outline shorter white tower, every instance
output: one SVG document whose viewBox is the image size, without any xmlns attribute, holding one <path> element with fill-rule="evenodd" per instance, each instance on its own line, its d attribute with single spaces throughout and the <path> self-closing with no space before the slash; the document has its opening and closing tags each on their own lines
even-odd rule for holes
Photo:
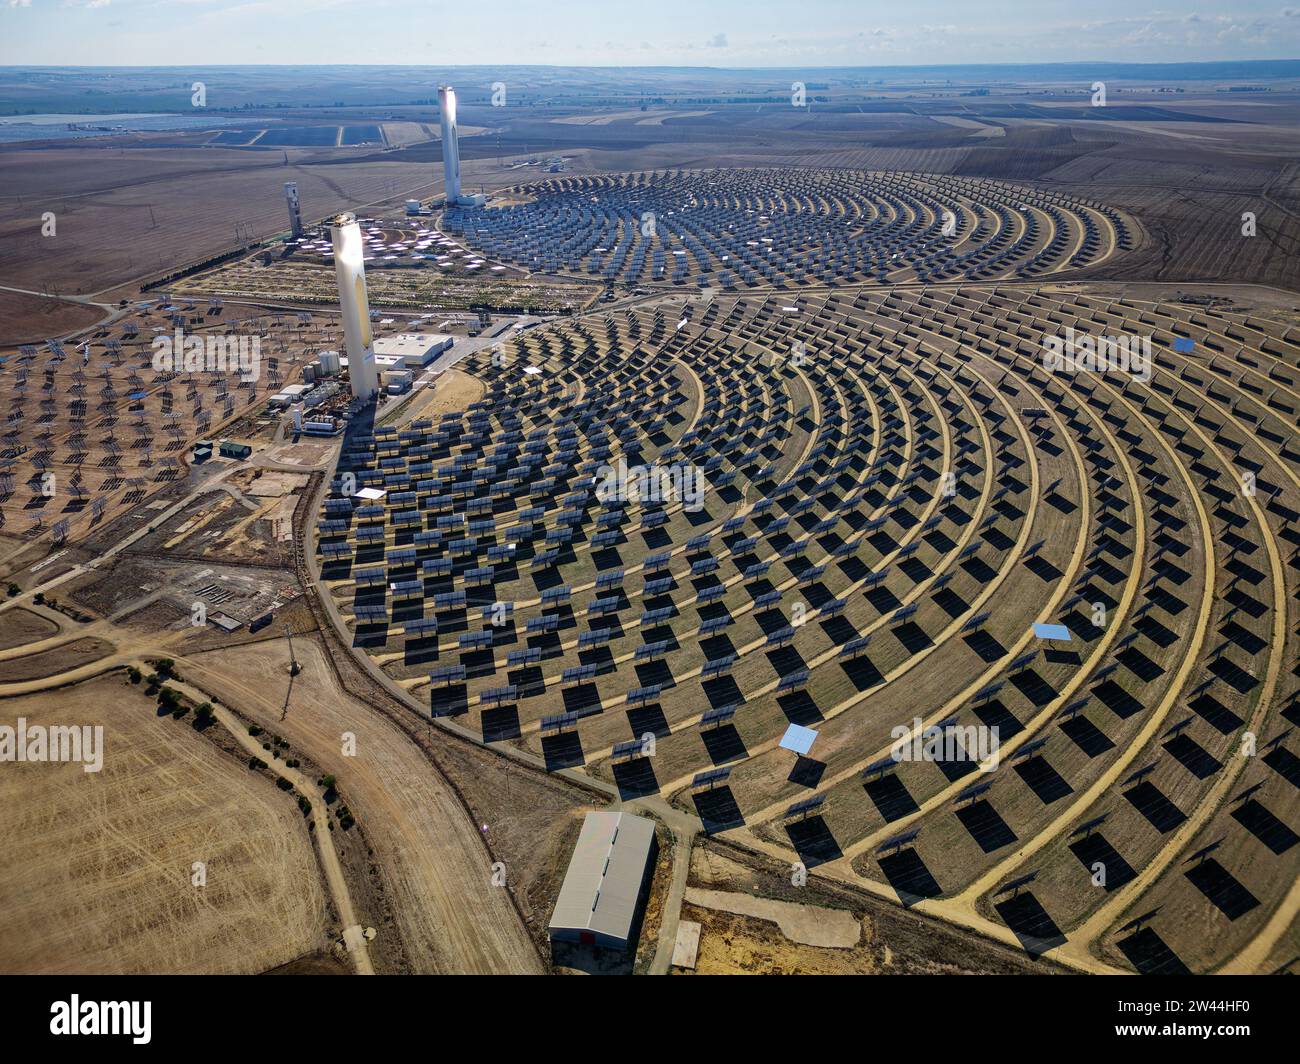
<svg viewBox="0 0 1300 1064">
<path fill-rule="evenodd" d="M 285 182 L 284 187 L 284 192 L 289 214 L 292 236 L 298 239 L 302 234 L 302 226 L 299 201 L 298 188 L 296 182 Z"/>
<path fill-rule="evenodd" d="M 439 98 L 441 118 L 441 134 L 446 206 L 453 206 L 460 200 L 461 194 L 460 161 L 458 149 L 456 107 L 456 96 L 453 86 L 444 86 L 439 88 Z"/>
<path fill-rule="evenodd" d="M 378 393 L 378 377 L 374 354 L 364 267 L 364 248 L 359 226 L 353 213 L 337 215 L 330 227 L 336 270 L 352 394 L 359 399 L 368 400 Z"/>
</svg>

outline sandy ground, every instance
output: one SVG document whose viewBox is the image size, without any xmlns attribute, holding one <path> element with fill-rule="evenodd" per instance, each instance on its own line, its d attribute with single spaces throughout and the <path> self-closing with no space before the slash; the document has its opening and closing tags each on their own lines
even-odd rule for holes
<svg viewBox="0 0 1300 1064">
<path fill-rule="evenodd" d="M 638 109 L 633 109 L 602 114 L 592 115 L 575 115 L 556 118 L 549 120 L 554 123 L 570 125 L 597 126 L 607 125 L 617 121 L 624 121 L 635 118 L 639 119 L 645 114 Z"/>
<path fill-rule="evenodd" d="M 85 638 L 75 640 L 55 648 L 27 656 L 7 660 L 0 664 L 0 683 L 15 683 L 54 676 L 72 667 L 84 665 L 106 656 L 114 650 L 113 644 L 97 638 Z"/>
<path fill-rule="evenodd" d="M 655 115 L 638 120 L 635 125 L 644 126 L 656 126 L 661 125 L 669 119 L 680 119 L 709 116 L 717 112 L 706 110 L 696 110 L 694 111 L 674 111 Z"/>
<path fill-rule="evenodd" d="M 14 648 L 48 638 L 58 634 L 59 628 L 54 622 L 27 609 L 15 608 L 0 614 L 0 650 Z"/>
<path fill-rule="evenodd" d="M 692 974 L 881 974 L 886 969 L 872 952 L 860 947 L 851 949 L 832 949 L 793 944 L 779 935 L 768 921 L 688 904 L 683 909 L 683 919 L 700 922 L 701 929 L 696 968 Z"/>
<path fill-rule="evenodd" d="M 325 897 L 308 833 L 293 801 L 180 721 L 157 716 L 154 701 L 119 677 L 107 677 L 62 690 L 56 699 L 43 694 L 0 702 L 0 720 L 11 726 L 20 715 L 31 723 L 104 725 L 104 765 L 100 773 L 86 773 L 80 764 L 5 764 L 0 774 L 0 909 L 5 915 L 0 941 L 0 971 L 38 973 L 256 973 L 326 947 Z M 191 885 L 195 861 L 206 863 L 207 886 Z"/>
<path fill-rule="evenodd" d="M 464 410 L 467 406 L 481 398 L 485 390 L 481 381 L 460 370 L 448 369 L 435 377 L 433 383 L 420 389 L 401 409 L 400 419 L 403 423 L 423 418 L 436 419 L 446 412 Z"/>
<path fill-rule="evenodd" d="M 0 345 L 15 345 L 38 342 L 89 327 L 107 316 L 109 312 L 105 309 L 88 305 L 10 291 L 0 290 Z M 10 282 L 16 287 L 21 287 L 21 280 Z"/>
<path fill-rule="evenodd" d="M 688 886 L 684 897 L 689 904 L 774 922 L 790 941 L 814 946 L 845 948 L 855 946 L 861 937 L 860 922 L 845 911 L 750 896 L 742 893 L 705 890 Z"/>
<path fill-rule="evenodd" d="M 542 964 L 503 888 L 493 886 L 489 857 L 456 795 L 407 736 L 377 713 L 338 690 L 318 642 L 295 640 L 295 651 L 304 671 L 296 678 L 287 717 L 280 719 L 288 682 L 285 645 L 274 641 L 198 655 L 179 663 L 181 672 L 248 716 L 280 734 L 338 780 L 338 786 L 365 829 L 385 874 L 406 950 L 417 972 L 541 972 Z M 356 757 L 340 754 L 343 733 L 356 735 Z"/>
</svg>

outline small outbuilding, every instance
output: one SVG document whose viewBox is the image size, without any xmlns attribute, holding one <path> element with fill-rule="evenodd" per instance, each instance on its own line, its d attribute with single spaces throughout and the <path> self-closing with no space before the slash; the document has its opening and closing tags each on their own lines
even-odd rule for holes
<svg viewBox="0 0 1300 1064">
<path fill-rule="evenodd" d="M 651 820 L 621 812 L 589 812 L 585 818 L 548 927 L 551 941 L 585 944 L 626 951 L 634 947 L 643 902 L 653 871 L 656 852 L 655 826 Z"/>
</svg>

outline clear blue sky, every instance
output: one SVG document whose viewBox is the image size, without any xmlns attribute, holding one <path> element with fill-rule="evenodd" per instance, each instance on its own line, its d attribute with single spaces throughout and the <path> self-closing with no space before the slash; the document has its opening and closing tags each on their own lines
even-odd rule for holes
<svg viewBox="0 0 1300 1064">
<path fill-rule="evenodd" d="M 0 0 L 0 65 L 171 65 L 241 63 L 323 63 L 773 66 L 881 65 L 1088 61 L 1151 62 L 1300 58 L 1300 1 L 1220 0 L 1164 0 L 1148 6 L 1139 0 L 914 0 L 884 3 L 869 0 L 376 0 Z"/>
</svg>

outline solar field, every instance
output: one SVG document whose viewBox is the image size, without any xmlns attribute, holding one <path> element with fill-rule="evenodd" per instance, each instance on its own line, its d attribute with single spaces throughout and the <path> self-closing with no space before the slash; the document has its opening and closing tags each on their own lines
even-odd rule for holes
<svg viewBox="0 0 1300 1064">
<path fill-rule="evenodd" d="M 779 171 L 718 174 L 568 179 L 532 188 L 530 203 L 480 213 L 463 237 L 488 258 L 533 269 L 549 223 L 571 235 L 545 268 L 652 285 L 644 300 L 523 332 L 458 364 L 486 385 L 483 399 L 439 419 L 352 428 L 313 536 L 322 582 L 352 642 L 414 709 L 613 788 L 622 799 L 696 819 L 700 831 L 1084 972 L 1272 971 L 1294 952 L 1300 812 L 1295 615 L 1300 498 L 1294 431 L 1300 409 L 1300 326 L 1290 304 L 1250 295 L 1209 295 L 1065 280 L 1067 270 L 1121 259 L 1142 228 L 1119 212 L 986 181 L 823 172 L 797 197 Z M 1131 361 L 1089 369 L 1045 357 L 1064 338 L 1133 338 Z M 682 275 L 657 271 L 656 249 L 682 243 Z M 941 237 L 944 209 L 958 217 L 956 237 Z M 644 213 L 655 214 L 653 236 L 639 243 Z M 841 237 L 809 247 L 834 222 Z"/>
<path fill-rule="evenodd" d="M 1041 277 L 1101 263 L 1134 244 L 1138 227 L 1122 212 L 1055 193 L 983 179 L 870 171 L 757 169 L 702 172 L 681 171 L 556 179 L 504 191 L 509 204 L 492 210 L 449 210 L 443 224 L 495 259 L 542 273 L 575 272 L 629 285 L 649 281 L 729 288 Z"/>
<path fill-rule="evenodd" d="M 215 433 L 254 409 L 293 375 L 306 343 L 326 344 L 321 322 L 313 325 L 310 313 L 290 314 L 224 305 L 222 300 L 154 299 L 112 316 L 74 340 L 25 345 L 0 360 L 0 382 L 5 390 L 4 448 L 0 453 L 0 530 L 30 538 L 50 536 L 56 544 L 78 540 L 103 523 L 126 514 L 153 492 L 187 476 L 187 448 L 196 438 Z M 242 374 L 235 360 L 220 372 L 159 370 L 154 364 L 154 339 L 174 336 L 176 329 L 201 338 L 258 340 L 259 359 L 255 374 Z"/>
</svg>

